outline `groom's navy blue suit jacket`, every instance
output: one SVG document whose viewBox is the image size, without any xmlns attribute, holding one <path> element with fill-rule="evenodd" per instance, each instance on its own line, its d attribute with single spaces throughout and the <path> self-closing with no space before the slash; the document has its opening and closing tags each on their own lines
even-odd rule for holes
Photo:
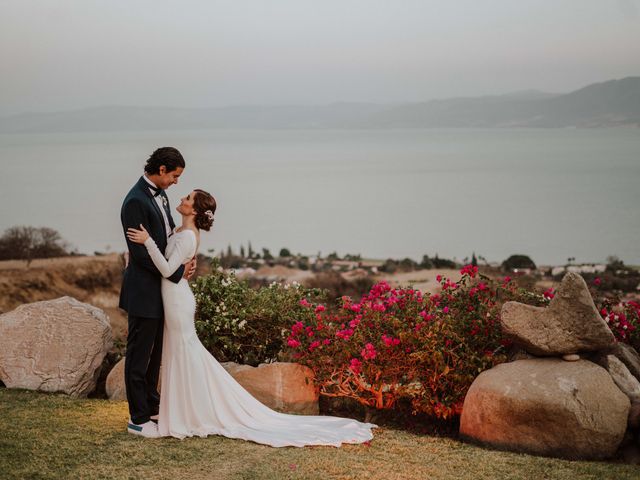
<svg viewBox="0 0 640 480">
<path fill-rule="evenodd" d="M 163 318 L 163 309 L 161 293 L 161 275 L 153 263 L 144 245 L 132 242 L 127 239 L 127 243 L 129 254 L 129 265 L 125 270 L 121 289 L 119 306 L 131 315 L 150 318 Z M 142 176 L 125 197 L 121 210 L 121 221 L 125 237 L 128 228 L 139 228 L 142 223 L 163 254 L 167 245 L 167 236 L 165 222 L 159 207 L 145 180 Z M 179 282 L 184 272 L 183 265 L 168 279 L 175 283 Z M 171 228 L 175 226 L 172 217 L 167 215 Z"/>
</svg>

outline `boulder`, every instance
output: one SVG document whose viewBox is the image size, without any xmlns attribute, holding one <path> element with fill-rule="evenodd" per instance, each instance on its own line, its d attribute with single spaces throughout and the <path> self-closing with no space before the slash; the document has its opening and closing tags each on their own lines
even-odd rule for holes
<svg viewBox="0 0 640 480">
<path fill-rule="evenodd" d="M 315 415 L 319 413 L 318 393 L 313 382 L 313 371 L 307 367 L 296 363 L 280 362 L 261 364 L 257 367 L 236 364 L 231 362 L 224 362 L 223 366 L 245 389 L 261 402 L 271 408 L 282 412 Z"/>
<path fill-rule="evenodd" d="M 631 430 L 636 430 L 640 429 L 640 401 L 636 400 L 634 401 L 632 400 L 628 418 L 628 424 Z"/>
<path fill-rule="evenodd" d="M 614 336 L 596 308 L 585 281 L 580 275 L 567 272 L 555 296 L 547 307 L 536 307 L 516 302 L 506 302 L 502 308 L 501 321 L 504 334 L 528 352 L 540 356 L 558 356 L 583 352 L 597 351 L 612 347 L 615 342 Z"/>
<path fill-rule="evenodd" d="M 37 302 L 23 305 L 10 312 L 0 315 L 0 379 L 9 388 L 19 388 L 49 392 L 61 392 L 78 397 L 85 396 L 94 390 L 103 360 L 112 345 L 112 335 L 108 317 L 102 310 L 69 297 L 62 297 L 55 300 Z"/>
<path fill-rule="evenodd" d="M 473 383 L 466 396 L 461 417 L 460 432 L 463 438 L 482 444 L 513 451 L 574 459 L 604 459 L 614 455 L 625 434 L 630 406 L 629 399 L 614 383 L 610 376 L 602 367 L 585 360 L 569 362 L 554 358 L 523 360 L 502 364 L 480 374 Z"/>
<path fill-rule="evenodd" d="M 640 401 L 640 382 L 632 375 L 623 362 L 618 359 L 614 354 L 605 354 L 599 356 L 594 359 L 594 362 L 604 368 L 611 376 L 613 380 L 620 390 L 627 395 L 632 402 L 636 402 Z"/>
<path fill-rule="evenodd" d="M 105 384 L 105 391 L 108 398 L 117 401 L 127 401 L 126 390 L 126 386 L 124 380 L 124 371 L 125 359 L 123 358 L 117 362 L 108 374 Z"/>
<path fill-rule="evenodd" d="M 637 352 L 632 346 L 618 341 L 611 353 L 613 353 L 619 360 L 623 362 L 633 376 L 640 381 L 640 357 Z"/>
<path fill-rule="evenodd" d="M 269 364 L 262 364 L 257 367 L 242 365 L 231 362 L 226 362 L 221 364 L 241 385 L 262 403 L 273 409 L 288 413 L 293 413 L 315 415 L 319 414 L 318 394 L 312 381 L 313 373 L 309 368 L 295 363 L 278 362 Z M 126 388 L 124 382 L 124 357 L 114 367 L 107 377 L 105 389 L 109 399 L 116 400 L 126 400 Z"/>
</svg>

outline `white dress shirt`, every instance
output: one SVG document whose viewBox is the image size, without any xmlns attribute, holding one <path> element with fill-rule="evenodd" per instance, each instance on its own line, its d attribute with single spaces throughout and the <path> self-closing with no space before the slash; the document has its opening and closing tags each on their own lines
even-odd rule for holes
<svg viewBox="0 0 640 480">
<path fill-rule="evenodd" d="M 169 221 L 163 205 L 163 197 L 160 195 L 154 197 L 154 199 L 158 205 L 161 213 L 163 217 L 165 223 L 165 227 L 167 238 L 173 233 L 171 229 Z M 144 180 L 151 186 L 154 188 L 159 188 L 145 175 L 143 175 Z M 150 188 L 152 195 L 155 195 L 156 191 Z"/>
</svg>

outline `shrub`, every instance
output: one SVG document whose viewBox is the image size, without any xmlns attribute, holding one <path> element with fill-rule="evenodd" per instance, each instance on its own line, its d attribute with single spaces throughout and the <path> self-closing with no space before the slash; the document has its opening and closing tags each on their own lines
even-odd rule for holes
<svg viewBox="0 0 640 480">
<path fill-rule="evenodd" d="M 234 274 L 220 271 L 214 262 L 213 273 L 198 278 L 192 285 L 197 304 L 195 322 L 197 333 L 204 346 L 220 361 L 230 361 L 257 366 L 259 363 L 275 361 L 283 347 L 283 339 L 291 323 L 307 316 L 308 312 L 300 303 L 301 298 L 311 298 L 322 302 L 325 298 L 319 290 L 305 288 L 296 283 L 289 285 L 273 284 L 256 290 L 252 289 L 246 281 L 239 281 Z"/>
<path fill-rule="evenodd" d="M 506 271 L 510 271 L 518 269 L 530 269 L 535 270 L 536 266 L 532 259 L 526 255 L 517 254 L 509 256 L 502 264 L 502 268 Z"/>
<path fill-rule="evenodd" d="M 0 260 L 14 259 L 27 260 L 28 265 L 33 259 L 40 258 L 47 258 L 64 256 L 68 256 L 70 248 L 68 244 L 64 241 L 56 230 L 45 227 L 38 228 L 29 226 L 15 226 L 6 230 L 0 239 Z"/>
<path fill-rule="evenodd" d="M 378 283 L 358 303 L 345 296 L 337 312 L 331 312 L 322 304 L 316 304 L 306 299 L 301 303 L 312 315 L 293 323 L 287 342 L 289 353 L 293 359 L 312 368 L 322 396 L 351 398 L 366 406 L 381 409 L 393 408 L 401 399 L 409 401 L 415 414 L 419 412 L 446 419 L 460 413 L 465 394 L 475 377 L 482 371 L 504 360 L 504 348 L 498 318 L 501 302 L 511 299 L 521 299 L 510 280 L 498 283 L 477 275 L 477 267 L 463 267 L 461 280 L 456 283 L 440 278 L 442 294 L 429 295 L 410 288 L 394 289 L 385 282 Z M 532 296 L 534 302 L 543 302 L 542 297 Z"/>
</svg>

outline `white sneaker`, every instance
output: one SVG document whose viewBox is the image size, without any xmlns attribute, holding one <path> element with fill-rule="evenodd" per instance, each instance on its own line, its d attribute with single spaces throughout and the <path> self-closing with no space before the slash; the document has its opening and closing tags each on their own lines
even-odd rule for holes
<svg viewBox="0 0 640 480">
<path fill-rule="evenodd" d="M 138 425 L 134 424 L 130 419 L 127 427 L 127 431 L 132 434 L 142 436 L 146 438 L 159 438 L 160 436 L 157 425 L 153 422 L 149 421 L 143 424 Z"/>
</svg>

